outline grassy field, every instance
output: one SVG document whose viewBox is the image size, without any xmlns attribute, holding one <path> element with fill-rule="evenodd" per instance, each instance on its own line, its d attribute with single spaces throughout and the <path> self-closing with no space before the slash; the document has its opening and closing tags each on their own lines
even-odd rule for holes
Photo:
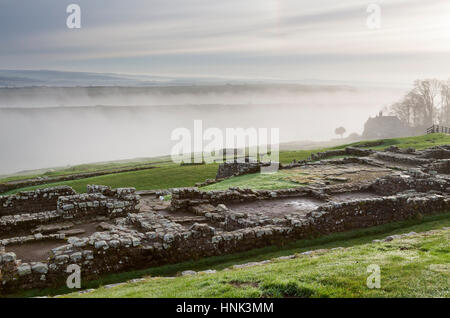
<svg viewBox="0 0 450 318">
<path fill-rule="evenodd" d="M 381 139 L 382 143 L 376 146 L 364 147 L 362 148 L 369 149 L 380 150 L 393 145 L 397 146 L 400 148 L 407 148 L 411 147 L 418 150 L 427 148 L 429 147 L 450 144 L 450 134 L 430 134 L 428 135 L 401 138 Z M 280 163 L 290 163 L 293 159 L 300 160 L 305 160 L 313 153 L 336 149 L 341 149 L 350 146 L 356 146 L 368 143 L 368 141 L 362 141 L 349 144 L 344 144 L 339 146 L 321 149 L 292 151 L 285 151 L 280 153 Z M 372 140 L 371 142 L 375 142 L 378 140 Z"/>
<path fill-rule="evenodd" d="M 185 187 L 192 186 L 196 183 L 205 181 L 205 179 L 215 177 L 217 170 L 218 164 L 211 164 L 195 166 L 181 166 L 174 164 L 160 163 L 156 169 L 114 174 L 88 178 L 72 181 L 67 181 L 17 189 L 5 194 L 11 194 L 26 190 L 33 190 L 39 188 L 44 188 L 57 185 L 67 185 L 72 187 L 78 192 L 86 192 L 86 184 L 98 184 L 107 185 L 113 187 L 135 187 L 139 190 L 146 190 L 179 187 Z M 241 186 L 252 187 L 256 189 L 274 189 L 287 188 L 299 185 L 292 182 L 287 182 L 277 175 L 269 176 L 264 176 L 258 174 L 241 177 L 232 178 L 221 183 L 209 186 L 205 189 L 224 189 L 230 186 Z M 375 149 L 382 149 L 391 145 L 395 145 L 401 148 L 413 147 L 417 149 L 422 149 L 433 146 L 446 144 L 450 144 L 450 135 L 444 134 L 432 134 L 422 136 L 402 138 L 386 139 L 382 140 L 382 144 L 374 147 L 368 147 Z M 285 163 L 290 163 L 293 159 L 302 160 L 306 159 L 313 153 L 323 151 L 330 149 L 339 149 L 350 145 L 353 146 L 367 142 L 363 141 L 347 145 L 343 145 L 332 148 L 324 149 L 293 151 L 284 151 L 280 153 L 280 162 Z M 82 165 L 71 168 L 73 172 L 78 172 L 95 171 L 96 167 L 99 169 L 111 168 L 114 163 L 106 163 L 102 164 Z M 122 169 L 128 163 L 118 163 Z M 67 171 L 62 170 L 56 173 L 70 173 Z M 163 156 L 157 160 L 162 160 Z"/>
<path fill-rule="evenodd" d="M 25 191 L 61 185 L 67 185 L 73 187 L 77 192 L 82 193 L 86 192 L 86 186 L 89 184 L 97 184 L 109 186 L 113 188 L 124 187 L 134 187 L 138 190 L 165 189 L 173 187 L 185 187 L 192 186 L 198 182 L 202 182 L 209 178 L 214 178 L 217 172 L 218 164 L 214 164 L 194 166 L 181 166 L 174 164 L 165 164 L 153 169 L 112 174 L 69 181 L 60 182 L 23 188 L 11 191 L 5 194 L 16 193 L 20 191 Z"/>
<path fill-rule="evenodd" d="M 448 134 L 434 133 L 436 134 L 431 134 L 419 136 L 401 138 L 383 139 L 381 145 L 370 147 L 365 147 L 376 150 L 380 150 L 390 146 L 394 145 L 400 148 L 407 148 L 411 147 L 419 150 L 427 148 L 446 144 L 450 144 L 450 135 Z M 343 145 L 331 148 L 332 149 L 339 149 L 343 148 L 347 146 L 353 146 L 367 143 L 367 141 L 363 141 L 345 145 Z"/>
<path fill-rule="evenodd" d="M 218 183 L 214 184 L 201 188 L 201 189 L 206 191 L 211 190 L 225 190 L 231 187 L 242 187 L 254 189 L 261 189 L 270 190 L 291 188 L 301 186 L 303 185 L 301 184 L 287 180 L 287 178 L 291 175 L 292 171 L 279 170 L 278 172 L 270 174 L 260 174 L 260 173 L 244 175 L 230 178 Z"/>
<path fill-rule="evenodd" d="M 203 188 L 205 190 L 224 190 L 230 187 L 240 187 L 249 188 L 257 190 L 261 189 L 272 190 L 296 187 L 301 186 L 300 184 L 286 180 L 294 171 L 284 171 L 282 170 L 272 174 L 255 174 L 239 176 L 230 178 L 219 183 L 213 184 Z M 363 147 L 374 149 L 383 149 L 392 145 L 395 145 L 401 148 L 405 148 L 412 147 L 418 149 L 422 149 L 437 145 L 450 144 L 450 135 L 442 134 L 432 134 L 423 136 L 402 138 L 388 139 L 382 140 L 382 144 L 372 147 Z M 324 151 L 329 149 L 321 149 L 309 151 L 289 151 L 280 153 L 280 162 L 285 163 L 292 162 L 293 159 L 300 160 L 306 159 L 313 153 Z M 358 142 L 348 145 L 338 146 L 330 149 L 340 149 L 349 146 L 356 146 L 368 142 Z M 336 156 L 329 158 L 340 158 L 346 156 Z"/>
<path fill-rule="evenodd" d="M 93 292 L 81 295 L 77 293 L 70 294 L 65 297 L 293 297 L 450 297 L 450 259 L 449 230 L 440 230 L 435 233 L 421 234 L 388 242 L 370 243 L 372 239 L 379 238 L 396 233 L 406 233 L 410 231 L 422 232 L 432 229 L 439 229 L 450 224 L 449 213 L 445 216 L 435 216 L 420 224 L 412 225 L 405 222 L 386 225 L 368 229 L 336 234 L 314 240 L 303 240 L 283 249 L 268 248 L 240 254 L 248 257 L 226 256 L 222 258 L 223 262 L 215 267 L 211 262 L 209 268 L 222 269 L 233 264 L 268 259 L 284 255 L 290 255 L 307 250 L 329 249 L 326 251 L 304 255 L 292 260 L 277 260 L 269 264 L 241 269 L 222 270 L 212 274 L 173 278 L 149 277 L 143 282 L 126 284 L 110 288 L 99 288 Z M 366 284 L 368 275 L 367 268 L 372 263 L 381 267 L 381 289 L 369 289 Z M 188 269 L 202 268 L 201 260 L 197 265 Z M 329 250 L 338 246 L 346 249 Z M 182 271 L 183 266 L 174 267 Z M 203 268 L 208 260 L 203 260 Z M 153 273 L 159 275 L 157 268 Z M 248 255 L 257 252 L 254 257 Z"/>
<path fill-rule="evenodd" d="M 164 157 L 147 158 L 107 162 L 103 162 L 77 165 L 75 166 L 45 169 L 36 170 L 29 173 L 0 178 L 0 183 L 5 183 L 5 182 L 29 179 L 40 177 L 53 177 L 85 173 L 101 171 L 118 170 L 128 168 L 142 167 L 150 164 L 155 165 L 167 163 L 171 162 L 170 156 L 162 156 Z"/>
</svg>

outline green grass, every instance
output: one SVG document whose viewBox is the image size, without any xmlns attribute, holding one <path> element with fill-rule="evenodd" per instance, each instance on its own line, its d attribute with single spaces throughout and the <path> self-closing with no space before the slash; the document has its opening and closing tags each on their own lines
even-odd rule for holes
<svg viewBox="0 0 450 318">
<path fill-rule="evenodd" d="M 436 134 L 432 134 L 419 136 L 399 138 L 386 139 L 382 139 L 382 144 L 377 146 L 369 147 L 365 147 L 376 150 L 380 150 L 390 146 L 394 145 L 400 148 L 407 148 L 411 147 L 419 150 L 435 146 L 450 144 L 450 134 L 434 133 Z M 332 149 L 340 149 L 344 148 L 348 146 L 354 146 L 367 143 L 367 141 L 363 141 L 345 145 L 343 145 L 331 148 Z"/>
<path fill-rule="evenodd" d="M 225 190 L 231 187 L 241 187 L 255 189 L 263 189 L 268 190 L 283 189 L 296 187 L 303 186 L 301 184 L 284 179 L 291 175 L 292 175 L 292 171 L 281 170 L 277 172 L 269 174 L 262 174 L 258 173 L 232 177 L 218 183 L 214 184 L 201 188 L 201 189 L 206 191 L 213 190 Z"/>
<path fill-rule="evenodd" d="M 328 150 L 326 149 L 317 149 L 313 150 L 308 150 L 288 151 L 284 151 L 280 152 L 279 156 L 279 160 L 282 164 L 286 164 L 290 163 L 294 160 L 304 160 L 308 159 L 311 155 L 313 153 L 322 152 Z"/>
<path fill-rule="evenodd" d="M 208 190 L 224 190 L 233 187 L 250 188 L 256 190 L 272 190 L 296 187 L 301 185 L 284 179 L 291 173 L 282 170 L 272 174 L 262 174 L 258 173 L 230 178 L 221 182 L 207 186 L 201 189 Z M 432 134 L 423 136 L 389 139 L 383 139 L 382 144 L 374 147 L 365 147 L 373 149 L 383 149 L 392 145 L 395 145 L 401 148 L 405 148 L 412 147 L 418 149 L 422 149 L 433 146 L 446 144 L 450 144 L 450 135 L 444 134 Z M 320 149 L 318 150 L 280 152 L 280 162 L 285 163 L 290 163 L 293 159 L 300 160 L 305 160 L 313 153 L 326 151 L 328 149 Z M 345 145 L 338 146 L 330 149 L 341 149 L 350 146 L 354 146 L 367 143 L 366 141 Z M 351 156 L 333 156 L 328 159 L 335 159 Z"/>
<path fill-rule="evenodd" d="M 150 164 L 155 165 L 163 163 L 169 163 L 171 159 L 168 155 L 163 157 L 159 157 L 147 159 L 136 159 L 113 162 L 105 162 L 85 164 L 61 168 L 47 169 L 42 169 L 22 175 L 16 175 L 0 178 L 0 183 L 29 179 L 40 177 L 53 177 L 101 171 L 118 170 L 146 166 Z M 36 173 L 39 171 L 46 171 L 41 173 Z"/>
<path fill-rule="evenodd" d="M 57 185 L 68 185 L 73 187 L 78 192 L 86 192 L 86 184 L 101 184 L 113 187 L 135 187 L 139 190 L 146 190 L 167 188 L 192 186 L 198 182 L 202 182 L 209 178 L 214 178 L 217 170 L 218 164 L 212 164 L 196 166 L 185 166 L 181 167 L 175 164 L 166 164 L 162 163 L 155 169 L 124 173 L 112 174 L 96 177 L 87 178 L 78 180 L 54 183 L 17 189 L 4 194 L 11 194 L 26 190 L 33 190 L 39 188 L 44 188 Z M 237 178 L 233 178 L 208 187 L 205 189 L 224 189 L 230 186 L 252 187 L 255 189 L 275 189 L 288 188 L 299 184 L 281 180 L 279 176 L 263 176 L 258 174 L 255 176 L 246 176 Z M 433 146 L 446 144 L 450 144 L 450 135 L 444 134 L 431 134 L 422 136 L 388 139 L 383 139 L 383 144 L 375 147 L 368 147 L 375 149 L 382 149 L 391 145 L 395 145 L 401 148 L 413 147 L 417 149 L 422 149 Z M 324 151 L 327 149 L 317 149 L 315 150 L 286 151 L 280 152 L 280 163 L 289 163 L 295 160 L 305 160 L 313 153 Z M 106 167 L 111 167 L 115 163 L 105 163 L 103 164 L 81 165 L 73 168 L 72 172 L 78 172 L 95 171 L 95 167 L 101 167 L 102 170 Z M 328 149 L 339 149 L 348 146 L 353 146 L 368 142 L 360 142 L 329 148 Z M 119 163 L 121 164 L 129 166 L 129 163 Z M 145 162 L 139 162 L 140 165 Z M 341 155 L 334 158 L 342 157 Z"/>
<path fill-rule="evenodd" d="M 449 213 L 444 220 L 436 216 L 421 224 L 405 226 L 409 222 L 397 223 L 397 226 L 403 225 L 402 229 L 396 229 L 394 224 L 368 229 L 336 234 L 310 241 L 305 240 L 294 243 L 291 247 L 276 251 L 272 248 L 260 249 L 258 256 L 250 257 L 249 253 L 240 253 L 248 256 L 230 261 L 233 256 L 222 257 L 224 262 L 217 266 L 208 266 L 219 270 L 238 261 L 260 260 L 315 249 L 330 248 L 339 246 L 348 248 L 319 253 L 290 260 L 279 260 L 266 265 L 242 269 L 233 269 L 212 274 L 170 279 L 162 277 L 147 278 L 145 282 L 131 283 L 111 288 L 100 288 L 93 292 L 81 295 L 74 293 L 66 297 L 228 297 L 450 297 L 450 271 L 449 267 L 450 261 L 449 231 L 439 231 L 433 234 L 421 235 L 388 242 L 367 244 L 373 239 L 386 236 L 387 232 L 391 234 L 412 231 L 419 232 L 450 225 Z M 378 264 L 381 269 L 381 289 L 369 289 L 366 285 L 367 267 L 372 264 Z M 188 269 L 195 269 L 202 265 L 201 260 L 197 265 Z M 160 275 L 156 269 L 153 275 Z"/>
<path fill-rule="evenodd" d="M 87 184 L 96 184 L 109 186 L 113 188 L 124 187 L 134 187 L 138 190 L 165 189 L 173 187 L 185 187 L 192 186 L 198 182 L 202 182 L 209 178 L 215 178 L 218 166 L 217 164 L 213 164 L 198 166 L 181 166 L 174 164 L 165 164 L 153 169 L 112 174 L 75 180 L 46 184 L 18 189 L 5 193 L 12 194 L 21 191 L 26 191 L 62 185 L 72 186 L 78 193 L 85 193 Z"/>
<path fill-rule="evenodd" d="M 325 248 L 344 247 L 356 247 L 370 242 L 375 239 L 379 239 L 390 235 L 411 232 L 409 231 L 421 232 L 450 226 L 450 213 L 438 215 L 427 216 L 421 220 L 411 220 L 391 223 L 374 227 L 333 234 L 316 238 L 299 240 L 282 246 L 270 246 L 245 252 L 205 258 L 199 260 L 167 265 L 145 269 L 121 273 L 109 274 L 102 276 L 100 280 L 86 282 L 82 282 L 82 289 L 93 288 L 97 288 L 104 285 L 126 281 L 131 279 L 149 276 L 172 276 L 185 270 L 194 270 L 198 271 L 202 270 L 211 269 L 221 270 L 236 264 L 240 264 L 255 261 L 259 261 L 306 251 Z M 60 288 L 31 290 L 8 296 L 19 297 L 30 297 L 46 295 L 56 295 L 71 292 L 66 288 Z M 338 262 L 339 258 L 334 261 Z"/>
<path fill-rule="evenodd" d="M 289 163 L 293 160 L 304 160 L 310 157 L 311 153 L 324 152 L 322 151 L 337 149 L 342 149 L 349 146 L 356 146 L 370 142 L 383 141 L 379 146 L 363 147 L 367 149 L 381 150 L 387 147 L 394 145 L 400 148 L 407 148 L 411 147 L 419 150 L 439 145 L 450 144 L 450 134 L 438 134 L 432 134 L 419 136 L 399 138 L 385 139 L 367 141 L 363 141 L 327 148 L 311 150 L 287 151 L 280 152 L 280 163 Z"/>
</svg>

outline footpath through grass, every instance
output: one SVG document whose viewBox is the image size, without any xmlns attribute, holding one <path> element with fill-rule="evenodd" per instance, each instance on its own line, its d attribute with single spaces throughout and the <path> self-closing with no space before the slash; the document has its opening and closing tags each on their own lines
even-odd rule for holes
<svg viewBox="0 0 450 318">
<path fill-rule="evenodd" d="M 369 243 L 373 240 L 383 238 L 389 235 L 412 232 L 410 231 L 421 232 L 450 226 L 450 212 L 446 214 L 427 216 L 421 221 L 413 220 L 392 223 L 374 227 L 333 234 L 321 237 L 301 240 L 282 246 L 271 246 L 239 253 L 206 258 L 198 260 L 120 273 L 103 275 L 98 281 L 82 282 L 82 289 L 97 288 L 104 285 L 127 281 L 131 279 L 149 276 L 173 276 L 185 270 L 193 270 L 198 271 L 210 269 L 222 270 L 233 265 L 255 261 L 259 261 L 306 251 L 326 248 L 358 246 Z M 54 289 L 31 290 L 9 296 L 22 297 L 28 297 L 69 293 L 69 289 L 63 287 Z M 115 289 L 101 289 L 88 296 L 109 297 L 120 296 Z M 142 290 L 139 283 L 135 286 L 141 291 L 135 296 L 125 295 L 129 297 L 164 297 L 159 294 Z M 218 296 L 206 290 L 200 291 L 207 297 Z M 163 280 L 167 290 L 173 280 Z M 340 255 L 336 254 L 333 262 L 339 265 Z M 188 291 L 190 287 L 186 284 L 184 293 Z M 354 264 L 360 261 L 355 257 Z M 110 291 L 115 294 L 106 295 Z M 319 273 L 318 278 L 323 274 Z M 182 297 L 183 293 L 177 296 Z M 75 294 L 71 296 L 79 296 Z"/>
<path fill-rule="evenodd" d="M 147 278 L 144 282 L 126 284 L 110 288 L 100 288 L 93 292 L 80 295 L 76 292 L 67 297 L 168 297 L 172 298 L 195 297 L 376 297 L 450 297 L 450 247 L 449 243 L 450 231 L 441 229 L 445 225 L 449 225 L 448 217 L 445 221 L 436 223 L 432 221 L 415 226 L 392 232 L 403 232 L 413 230 L 417 232 L 439 228 L 435 233 L 423 233 L 389 242 L 367 243 L 371 235 L 344 241 L 338 241 L 312 246 L 315 248 L 327 248 L 339 246 L 351 246 L 344 249 L 338 249 L 304 255 L 292 260 L 278 260 L 265 265 L 241 269 L 234 269 L 208 274 L 170 279 L 162 277 Z M 368 266 L 374 264 L 381 268 L 381 289 L 369 289 L 366 284 L 369 275 Z M 282 252 L 263 253 L 258 259 L 264 259 L 303 251 L 305 247 L 294 249 L 287 249 Z M 343 239 L 349 233 L 340 235 Z"/>
</svg>

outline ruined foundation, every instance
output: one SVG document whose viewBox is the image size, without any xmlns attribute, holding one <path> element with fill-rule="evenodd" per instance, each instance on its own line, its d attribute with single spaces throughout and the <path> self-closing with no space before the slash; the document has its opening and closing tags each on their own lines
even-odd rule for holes
<svg viewBox="0 0 450 318">
<path fill-rule="evenodd" d="M 103 186 L 88 186 L 87 194 L 77 194 L 69 187 L 59 187 L 20 193 L 12 196 L 0 196 L 0 289 L 3 293 L 30 288 L 39 288 L 64 284 L 68 275 L 66 271 L 68 264 L 80 265 L 83 280 L 96 279 L 102 274 L 154 266 L 248 250 L 314 236 L 376 225 L 450 211 L 449 161 L 450 146 L 430 148 L 424 151 L 404 150 L 392 147 L 383 152 L 352 148 L 313 155 L 313 161 L 295 162 L 283 169 L 301 169 L 306 172 L 301 182 L 309 182 L 306 186 L 273 191 L 232 188 L 224 191 L 202 191 L 197 188 L 170 189 L 162 191 L 144 191 L 137 193 L 133 188 L 113 189 Z M 172 193 L 172 201 L 162 201 L 160 195 Z M 325 159 L 343 154 L 350 157 L 340 159 Z M 246 169 L 229 168 L 231 172 L 241 171 L 247 173 Z"/>
</svg>

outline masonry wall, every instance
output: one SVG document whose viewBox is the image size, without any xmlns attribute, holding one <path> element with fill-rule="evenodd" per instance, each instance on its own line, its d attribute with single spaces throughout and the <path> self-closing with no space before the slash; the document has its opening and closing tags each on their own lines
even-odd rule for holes
<svg viewBox="0 0 450 318">
<path fill-rule="evenodd" d="M 373 153 L 373 151 L 372 150 L 356 148 L 357 147 L 347 147 L 343 149 L 331 150 L 323 152 L 319 152 L 311 155 L 311 160 L 321 160 L 329 158 L 335 156 L 351 155 L 354 156 L 367 156 Z"/>
<path fill-rule="evenodd" d="M 249 202 L 259 200 L 268 200 L 282 197 L 297 196 L 310 196 L 319 199 L 326 199 L 327 195 L 321 190 L 313 189 L 309 187 L 299 187 L 297 188 L 274 190 L 256 190 L 240 188 L 229 188 L 228 190 L 206 191 L 201 191 L 197 188 L 184 188 L 174 189 L 172 192 L 171 208 L 174 210 L 188 209 L 203 204 L 211 204 L 215 205 L 230 202 Z"/>
<path fill-rule="evenodd" d="M 58 197 L 62 196 L 71 195 L 76 193 L 71 187 L 65 186 L 60 186 L 46 189 L 40 189 L 33 191 L 24 191 L 15 195 L 5 196 L 0 196 L 0 216 L 15 215 L 26 213 L 32 213 L 46 211 L 56 210 Z"/>
<path fill-rule="evenodd" d="M 18 231 L 28 230 L 40 225 L 63 221 L 69 219 L 89 218 L 102 215 L 108 217 L 124 216 L 128 213 L 136 213 L 139 200 L 139 196 L 135 194 L 135 188 L 124 188 L 111 190 L 109 187 L 87 186 L 90 193 L 82 194 L 78 194 L 71 188 L 66 186 L 58 187 L 26 192 L 22 192 L 16 195 L 0 197 L 2 204 L 0 211 L 0 235 Z"/>
<path fill-rule="evenodd" d="M 370 187 L 371 190 L 377 193 L 387 195 L 394 194 L 409 190 L 413 190 L 421 192 L 436 191 L 449 193 L 449 179 L 439 178 L 424 173 L 420 171 L 417 171 L 417 176 L 413 178 L 414 172 L 410 172 L 410 174 L 390 175 L 377 179 Z"/>
<path fill-rule="evenodd" d="M 270 165 L 270 163 L 252 162 L 241 162 L 235 161 L 237 162 L 233 162 L 227 163 L 227 162 L 220 164 L 217 172 L 216 179 L 221 179 L 228 178 L 234 176 L 256 173 L 260 172 L 261 167 Z"/>
<path fill-rule="evenodd" d="M 136 213 L 139 200 L 139 196 L 135 194 L 135 188 L 124 188 L 111 190 L 109 187 L 95 188 L 88 186 L 88 193 L 60 197 L 57 202 L 57 210 L 65 219 L 72 218 L 90 217 L 95 216 L 102 215 L 110 217 L 116 217 L 125 215 L 128 213 Z"/>
</svg>

